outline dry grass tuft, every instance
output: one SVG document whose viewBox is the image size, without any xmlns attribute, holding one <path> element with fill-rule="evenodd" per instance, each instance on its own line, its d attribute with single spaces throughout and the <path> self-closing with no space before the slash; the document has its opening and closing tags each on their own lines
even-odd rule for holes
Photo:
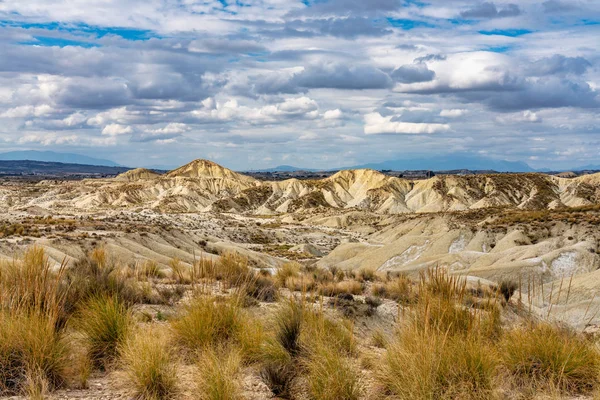
<svg viewBox="0 0 600 400">
<path fill-rule="evenodd" d="M 319 294 L 326 296 L 332 297 L 337 296 L 342 294 L 346 294 L 359 295 L 363 293 L 364 287 L 360 282 L 352 280 L 345 280 L 347 281 L 335 282 L 331 282 L 323 284 L 319 286 Z"/>
<path fill-rule="evenodd" d="M 164 331 L 156 329 L 143 328 L 138 330 L 129 337 L 120 349 L 121 358 L 127 375 L 134 386 L 140 399 L 155 400 L 170 398 L 176 393 L 177 376 L 171 349 Z"/>
<path fill-rule="evenodd" d="M 600 383 L 600 357 L 594 344 L 570 331 L 547 323 L 540 323 L 515 329 L 506 333 L 501 344 L 503 364 L 508 370 L 522 385 L 531 387 L 535 390 L 555 390 L 567 394 L 587 394 L 598 388 Z"/>
<path fill-rule="evenodd" d="M 327 342 L 319 344 L 311 349 L 304 366 L 307 370 L 307 379 L 311 398 L 322 400 L 355 400 L 360 398 L 363 388 L 358 373 L 353 367 L 350 361 L 334 346 L 329 346 Z"/>
<path fill-rule="evenodd" d="M 238 375 L 241 365 L 241 355 L 234 350 L 217 350 L 210 348 L 206 348 L 201 354 L 198 364 L 198 399 L 203 400 L 236 400 L 241 399 L 240 391 L 237 382 L 236 376 Z"/>
<path fill-rule="evenodd" d="M 456 336 L 452 337 L 436 332 L 424 332 L 414 329 L 410 329 L 403 332 L 396 340 L 389 344 L 385 357 L 377 374 L 378 379 L 385 391 L 398 398 L 423 399 L 486 399 L 493 398 L 494 388 L 494 379 L 498 363 L 494 349 L 473 337 L 466 338 Z"/>
<path fill-rule="evenodd" d="M 300 275 L 300 271 L 301 267 L 300 264 L 293 262 L 287 262 L 280 267 L 277 271 L 274 278 L 279 287 L 287 287 L 287 283 L 290 278 L 296 278 Z"/>
<path fill-rule="evenodd" d="M 68 348 L 64 337 L 61 332 L 56 330 L 55 321 L 45 315 L 37 313 L 14 313 L 3 311 L 0 315 L 0 395 L 26 393 L 31 397 L 42 396 L 45 391 L 62 386 L 67 378 Z"/>
<path fill-rule="evenodd" d="M 176 340 L 187 348 L 193 350 L 199 350 L 209 346 L 215 346 L 227 343 L 235 339 L 244 326 L 244 322 L 241 307 L 238 299 L 222 299 L 209 296 L 196 297 L 190 304 L 185 306 L 183 315 L 172 323 Z"/>
<path fill-rule="evenodd" d="M 371 293 L 376 296 L 386 298 L 397 302 L 402 305 L 410 305 L 415 303 L 418 297 L 414 282 L 406 275 L 400 275 L 384 283 L 377 283 L 372 286 Z"/>
<path fill-rule="evenodd" d="M 75 317 L 74 326 L 84 334 L 90 358 L 95 366 L 104 369 L 118 357 L 120 346 L 124 343 L 133 326 L 133 318 L 129 307 L 121 300 L 114 296 L 97 296 L 89 299 L 81 306 Z"/>
</svg>

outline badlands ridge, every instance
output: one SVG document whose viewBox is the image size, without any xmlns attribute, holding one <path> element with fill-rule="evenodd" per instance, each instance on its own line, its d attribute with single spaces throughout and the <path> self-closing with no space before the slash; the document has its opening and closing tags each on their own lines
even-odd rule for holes
<svg viewBox="0 0 600 400">
<path fill-rule="evenodd" d="M 274 182 L 262 182 L 233 171 L 207 160 L 197 160 L 164 175 L 143 169 L 131 170 L 113 179 L 89 180 L 52 185 L 41 181 L 37 197 L 19 201 L 18 207 L 37 205 L 45 208 L 87 210 L 141 207 L 162 212 L 202 212 L 211 211 L 266 215 L 290 213 L 329 209 L 338 210 L 352 209 L 384 214 L 419 213 L 468 210 L 504 206 L 527 210 L 539 210 L 586 206 L 597 203 L 600 196 L 600 174 L 570 179 L 540 174 L 501 174 L 462 176 L 438 176 L 425 180 L 412 181 L 388 176 L 374 170 L 345 170 L 323 180 L 290 180 Z"/>
</svg>

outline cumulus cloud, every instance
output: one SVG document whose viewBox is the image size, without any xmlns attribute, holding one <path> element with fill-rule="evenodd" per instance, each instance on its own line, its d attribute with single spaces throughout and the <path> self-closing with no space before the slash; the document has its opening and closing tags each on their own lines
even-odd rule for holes
<svg viewBox="0 0 600 400">
<path fill-rule="evenodd" d="M 483 2 L 460 13 L 463 18 L 474 19 L 487 19 L 509 17 L 514 17 L 521 14 L 521 10 L 517 4 L 508 4 L 498 9 L 493 2 Z"/>
<path fill-rule="evenodd" d="M 326 120 L 334 120 L 342 118 L 343 113 L 342 112 L 340 109 L 337 109 L 333 110 L 329 110 L 324 113 L 323 118 Z"/>
<path fill-rule="evenodd" d="M 398 121 L 394 121 L 392 116 L 385 117 L 376 112 L 372 113 L 366 114 L 364 118 L 364 133 L 368 135 L 379 134 L 431 134 L 448 131 L 450 126 L 446 124 L 430 123 L 414 123 Z"/>
<path fill-rule="evenodd" d="M 579 5 L 575 1 L 571 0 L 569 2 L 557 0 L 549 0 L 542 3 L 544 11 L 547 13 L 554 13 L 567 12 L 572 11 L 577 9 Z"/>
<path fill-rule="evenodd" d="M 416 64 L 410 64 L 401 66 L 397 68 L 391 73 L 391 77 L 397 82 L 404 83 L 427 82 L 433 80 L 435 77 L 435 72 L 428 69 L 427 65 L 423 63 L 418 63 Z"/>
<path fill-rule="evenodd" d="M 469 110 L 463 109 L 445 109 L 440 112 L 440 116 L 442 117 L 453 118 L 458 118 L 463 116 L 467 114 Z"/>
<path fill-rule="evenodd" d="M 556 54 L 550 57 L 546 57 L 536 61 L 531 65 L 530 72 L 532 75 L 541 76 L 545 75 L 564 74 L 583 75 L 592 65 L 588 60 L 583 57 L 568 57 L 558 54 Z"/>
<path fill-rule="evenodd" d="M 41 104 L 43 105 L 35 106 L 27 105 L 11 108 L 1 113 L 0 114 L 0 118 L 20 118 L 37 117 L 47 115 L 53 112 L 53 108 L 47 104 Z"/>
<path fill-rule="evenodd" d="M 130 134 L 134 131 L 133 130 L 130 126 L 125 126 L 117 124 L 110 124 L 106 126 L 105 126 L 102 131 L 102 135 L 112 136 L 116 136 Z"/>
<path fill-rule="evenodd" d="M 227 121 L 239 121 L 252 124 L 262 124 L 281 123 L 291 119 L 315 119 L 319 116 L 318 105 L 314 100 L 307 97 L 299 97 L 295 98 L 287 98 L 281 102 L 260 107 L 250 107 L 239 104 L 237 100 L 229 100 L 223 103 L 212 100 L 206 100 L 203 107 L 191 112 L 192 116 L 204 122 Z"/>
<path fill-rule="evenodd" d="M 293 81 L 297 86 L 307 88 L 355 89 L 353 90 L 389 88 L 391 84 L 391 79 L 386 73 L 379 69 L 368 65 L 350 65 L 339 63 L 328 63 L 305 68 L 302 72 L 294 76 Z"/>
</svg>

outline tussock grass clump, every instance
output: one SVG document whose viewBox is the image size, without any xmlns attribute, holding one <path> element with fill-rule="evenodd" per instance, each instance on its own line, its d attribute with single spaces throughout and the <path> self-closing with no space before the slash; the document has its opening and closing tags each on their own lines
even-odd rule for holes
<svg viewBox="0 0 600 400">
<path fill-rule="evenodd" d="M 339 324 L 325 317 L 323 313 L 313 309 L 311 305 L 293 299 L 283 303 L 273 320 L 274 332 L 263 348 L 261 377 L 275 395 L 284 398 L 292 398 L 295 380 L 305 372 L 309 381 L 315 379 L 313 390 L 316 398 L 355 398 L 346 396 L 358 393 L 358 379 L 345 358 L 355 354 L 355 343 L 351 328 L 343 324 Z M 349 386 L 347 392 L 342 386 Z"/>
<path fill-rule="evenodd" d="M 40 396 L 46 391 L 62 386 L 67 378 L 68 346 L 63 334 L 56 330 L 55 321 L 46 315 L 38 313 L 13 313 L 3 310 L 0 314 L 0 395 L 24 393 L 31 397 Z"/>
<path fill-rule="evenodd" d="M 291 291 L 301 292 L 304 293 L 314 291 L 317 285 L 314 279 L 311 276 L 301 275 L 297 277 L 291 277 L 286 280 L 286 287 Z"/>
<path fill-rule="evenodd" d="M 156 400 L 170 398 L 176 391 L 177 377 L 172 352 L 164 332 L 157 329 L 139 329 L 128 338 L 120 350 L 121 358 L 126 372 L 130 380 L 135 387 L 140 399 Z"/>
<path fill-rule="evenodd" d="M 397 302 L 402 305 L 410 305 L 415 303 L 418 298 L 417 292 L 415 289 L 413 281 L 407 275 L 399 275 L 398 277 L 392 278 L 386 282 L 374 284 L 371 289 L 371 293 L 376 296 L 386 298 Z"/>
<path fill-rule="evenodd" d="M 596 348 L 592 343 L 570 331 L 547 323 L 540 323 L 519 328 L 507 332 L 503 338 L 501 345 L 503 364 L 514 377 L 523 385 L 542 390 L 547 389 L 556 390 L 568 394 L 584 394 L 592 392 L 600 386 L 600 357 Z"/>
<path fill-rule="evenodd" d="M 299 373 L 296 360 L 300 353 L 301 349 L 300 337 L 303 324 L 303 318 L 304 308 L 302 304 L 294 300 L 290 300 L 289 302 L 285 302 L 274 318 L 274 324 L 275 330 L 272 337 L 267 341 L 263 347 L 261 356 L 263 364 L 261 371 L 261 377 L 275 395 L 282 398 L 291 398 L 292 387 L 295 380 Z"/>
<path fill-rule="evenodd" d="M 497 340 L 501 333 L 499 310 L 491 301 L 489 307 L 482 305 L 478 310 L 469 306 L 470 298 L 464 280 L 449 275 L 444 271 L 436 269 L 423 274 L 418 289 L 416 303 L 410 312 L 407 324 L 400 327 L 396 338 L 386 345 L 387 351 L 384 359 L 377 373 L 378 379 L 385 391 L 399 398 L 424 399 L 486 399 L 495 397 L 495 385 L 499 361 L 497 349 Z"/>
<path fill-rule="evenodd" d="M 518 284 L 517 283 L 513 281 L 504 280 L 500 282 L 500 284 L 498 290 L 505 300 L 507 302 L 509 301 L 518 288 Z"/>
<path fill-rule="evenodd" d="M 42 248 L 32 247 L 26 251 L 21 259 L 16 259 L 10 262 L 0 262 L 0 394 L 25 394 L 33 398 L 42 396 L 46 391 L 60 386 L 64 383 L 68 373 L 66 366 L 68 349 L 64 334 L 64 327 L 68 318 L 65 301 L 68 287 L 62 282 L 66 265 L 62 265 L 54 272 Z"/>
<path fill-rule="evenodd" d="M 494 349 L 473 338 L 450 337 L 436 332 L 427 333 L 416 330 L 408 330 L 389 345 L 384 359 L 378 372 L 378 379 L 386 392 L 399 398 L 422 399 L 491 399 L 494 389 L 494 377 L 498 363 Z"/>
<path fill-rule="evenodd" d="M 143 279 L 154 278 L 159 279 L 165 277 L 165 273 L 160 268 L 157 262 L 150 260 L 146 260 L 145 262 L 137 266 L 136 271 L 136 275 L 138 279 Z"/>
<path fill-rule="evenodd" d="M 217 280 L 222 280 L 231 286 L 239 286 L 250 280 L 251 270 L 247 258 L 235 253 L 227 252 L 229 253 L 222 254 L 219 259 L 216 266 Z"/>
<path fill-rule="evenodd" d="M 217 276 L 216 267 L 216 263 L 212 259 L 208 258 L 201 258 L 196 261 L 193 265 L 192 271 L 193 275 L 192 279 L 194 282 L 200 279 L 207 279 L 212 280 Z"/>
<path fill-rule="evenodd" d="M 463 300 L 467 293 L 466 285 L 467 283 L 465 279 L 461 277 L 449 274 L 446 269 L 437 267 L 435 268 L 427 269 L 421 276 L 419 294 L 430 294 L 443 299 L 450 300 Z"/>
<path fill-rule="evenodd" d="M 299 276 L 301 267 L 300 264 L 293 262 L 288 262 L 279 267 L 275 275 L 275 281 L 279 287 L 287 287 L 287 281 L 291 278 L 295 278 Z"/>
<path fill-rule="evenodd" d="M 138 282 L 129 275 L 130 269 L 120 265 L 112 258 L 108 256 L 103 248 L 96 248 L 85 257 L 76 261 L 72 266 L 67 269 L 65 276 L 66 285 L 70 288 L 67 302 L 70 312 L 75 311 L 76 305 L 84 302 L 91 298 L 105 296 L 113 296 L 130 305 L 137 303 L 143 300 L 143 295 Z"/>
<path fill-rule="evenodd" d="M 240 370 L 242 357 L 239 353 L 234 350 L 216 350 L 212 348 L 207 348 L 201 353 L 198 365 L 199 369 L 198 376 L 198 399 L 203 400 L 235 400 L 242 399 L 236 378 Z"/>
<path fill-rule="evenodd" d="M 0 308 L 11 312 L 26 313 L 35 313 L 46 316 L 55 320 L 58 325 L 65 322 L 67 317 L 66 302 L 68 287 L 62 282 L 66 267 L 64 262 L 55 273 L 42 248 L 32 247 L 24 253 L 22 259 L 9 262 L 0 262 Z"/>
<path fill-rule="evenodd" d="M 363 268 L 358 271 L 356 279 L 357 279 L 362 282 L 370 282 L 374 281 L 378 279 L 377 274 L 375 269 Z"/>
<path fill-rule="evenodd" d="M 172 277 L 177 283 L 182 284 L 187 284 L 191 283 L 191 269 L 183 264 L 178 258 L 174 258 L 169 261 L 169 266 L 172 272 Z"/>
<path fill-rule="evenodd" d="M 97 296 L 89 299 L 82 305 L 76 315 L 75 323 L 75 327 L 84 334 L 90 358 L 95 366 L 101 368 L 106 368 L 110 362 L 114 361 L 117 357 L 120 346 L 122 346 L 131 330 L 133 323 L 133 318 L 130 310 L 126 303 L 115 296 Z"/>
<path fill-rule="evenodd" d="M 209 296 L 195 298 L 186 308 L 183 315 L 172 323 L 175 340 L 190 351 L 198 351 L 210 347 L 233 345 L 237 346 L 244 361 L 253 362 L 259 357 L 261 344 L 263 339 L 263 332 L 262 325 L 256 319 L 252 320 L 242 307 L 242 299 L 236 297 L 221 299 Z"/>
<path fill-rule="evenodd" d="M 334 347 L 328 346 L 327 343 L 321 343 L 311 349 L 305 364 L 307 371 L 307 379 L 311 398 L 322 400 L 355 400 L 359 398 L 362 392 L 362 385 L 357 372 L 346 358 Z"/>
<path fill-rule="evenodd" d="M 276 301 L 279 293 L 277 288 L 271 277 L 261 275 L 260 273 L 254 273 L 248 276 L 248 280 L 241 285 L 241 291 L 244 295 L 259 301 L 270 302 Z"/>
<path fill-rule="evenodd" d="M 348 280 L 340 282 L 331 282 L 323 284 L 319 286 L 319 294 L 330 297 L 337 296 L 343 294 L 347 294 L 358 295 L 363 293 L 364 287 L 360 282 L 352 280 Z"/>
<path fill-rule="evenodd" d="M 189 349 L 198 350 L 210 346 L 214 346 L 234 340 L 243 327 L 243 319 L 241 307 L 237 299 L 220 299 L 210 296 L 196 297 L 189 305 L 185 306 L 183 316 L 172 323 L 176 339 L 183 345 Z"/>
</svg>

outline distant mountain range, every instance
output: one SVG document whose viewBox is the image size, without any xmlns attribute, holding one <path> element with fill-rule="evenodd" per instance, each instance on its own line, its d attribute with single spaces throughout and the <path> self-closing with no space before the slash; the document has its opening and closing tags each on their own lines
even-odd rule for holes
<svg viewBox="0 0 600 400">
<path fill-rule="evenodd" d="M 379 170 L 393 170 L 397 171 L 414 170 L 426 170 L 439 171 L 462 170 L 460 169 L 505 172 L 533 172 L 537 171 L 524 162 L 516 161 L 496 160 L 484 157 L 476 156 L 465 154 L 452 154 L 454 155 L 439 156 L 426 158 L 402 159 L 388 161 L 376 163 L 365 164 L 342 169 L 360 169 L 365 168 Z"/>
<path fill-rule="evenodd" d="M 0 153 L 0 160 L 13 161 L 18 160 L 22 160 L 46 162 L 52 162 L 68 164 L 92 165 L 97 166 L 119 167 L 120 165 L 110 160 L 94 158 L 78 154 L 68 153 L 62 153 L 50 151 L 37 151 L 29 150 L 27 151 L 16 151 Z"/>
<path fill-rule="evenodd" d="M 391 160 L 378 163 L 371 163 L 338 168 L 326 169 L 329 170 L 369 169 L 378 170 L 392 170 L 397 171 L 420 170 L 445 171 L 456 170 L 475 170 L 505 172 L 533 172 L 537 171 L 524 162 L 517 162 L 502 160 L 495 160 L 488 158 L 464 154 L 453 154 L 455 155 L 440 156 L 424 158 L 404 159 Z M 254 171 L 252 172 L 284 172 L 307 171 L 314 172 L 320 170 L 285 165 L 272 168 Z"/>
<path fill-rule="evenodd" d="M 313 169 L 296 167 L 288 165 L 281 165 L 275 167 L 266 169 L 252 170 L 252 172 L 290 172 L 303 171 L 307 171 L 311 172 L 320 171 L 317 169 Z"/>
<path fill-rule="evenodd" d="M 61 163 L 43 161 L 21 160 L 0 160 L 0 176 L 23 176 L 46 177 L 106 177 L 115 176 L 129 170 L 129 168 L 121 167 L 94 165 Z"/>
<path fill-rule="evenodd" d="M 551 169 L 545 168 L 536 170 L 524 162 L 518 161 L 496 160 L 485 157 L 463 153 L 449 154 L 451 155 L 391 160 L 378 163 L 369 163 L 338 168 L 320 169 L 299 167 L 288 165 L 282 165 L 271 168 L 250 171 L 253 172 L 289 172 L 304 171 L 311 172 L 356 169 L 366 169 L 404 171 L 426 170 L 439 171 L 467 170 L 507 172 L 549 172 Z M 118 167 L 123 167 L 112 160 L 96 158 L 78 154 L 47 151 L 40 151 L 29 150 L 25 151 L 16 151 L 0 153 L 0 160 L 12 161 L 21 160 L 97 166 Z M 587 165 L 581 167 L 566 169 L 559 169 L 555 172 L 569 171 L 600 170 L 600 165 Z M 164 171 L 175 169 L 172 165 L 156 165 L 144 167 Z"/>
</svg>

